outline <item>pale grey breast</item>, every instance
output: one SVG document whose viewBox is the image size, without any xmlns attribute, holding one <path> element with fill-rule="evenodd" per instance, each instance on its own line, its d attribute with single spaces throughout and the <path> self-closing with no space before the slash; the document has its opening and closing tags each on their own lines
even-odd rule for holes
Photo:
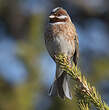
<svg viewBox="0 0 109 110">
<path fill-rule="evenodd" d="M 72 24 L 71 27 L 65 24 L 60 24 L 62 25 L 49 25 L 48 28 L 49 31 L 46 31 L 50 33 L 46 33 L 45 38 L 46 36 L 48 40 L 44 41 L 47 43 L 46 47 L 47 45 L 47 49 L 49 53 L 52 57 L 53 59 L 54 55 L 60 54 L 64 54 L 70 57 L 72 57 L 74 54 L 75 48 L 75 44 L 73 38 L 74 34 L 72 30 L 73 30 L 72 28 Z"/>
</svg>

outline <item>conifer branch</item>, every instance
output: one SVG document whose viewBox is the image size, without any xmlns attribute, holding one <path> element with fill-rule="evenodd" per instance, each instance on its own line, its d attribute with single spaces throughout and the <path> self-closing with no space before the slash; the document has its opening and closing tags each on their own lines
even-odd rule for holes
<svg viewBox="0 0 109 110">
<path fill-rule="evenodd" d="M 89 110 L 90 104 L 93 104 L 97 110 L 109 110 L 109 106 L 102 100 L 100 94 L 97 92 L 95 87 L 90 85 L 90 84 L 87 80 L 83 74 L 82 76 L 80 69 L 76 68 L 78 67 L 73 64 L 73 66 L 71 66 L 71 64 L 68 59 L 67 56 L 63 55 L 59 55 L 55 57 L 56 60 L 56 64 L 57 62 L 63 70 L 67 72 L 67 74 L 71 75 L 72 79 L 76 82 L 75 85 L 75 96 L 77 97 L 77 101 L 81 110 Z"/>
</svg>

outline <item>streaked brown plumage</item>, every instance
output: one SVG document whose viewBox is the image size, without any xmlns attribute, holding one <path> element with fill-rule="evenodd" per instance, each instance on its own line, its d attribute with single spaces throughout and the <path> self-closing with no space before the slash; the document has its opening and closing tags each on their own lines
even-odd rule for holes
<svg viewBox="0 0 109 110">
<path fill-rule="evenodd" d="M 77 61 L 79 56 L 79 45 L 78 38 L 75 27 L 72 23 L 70 18 L 66 11 L 62 8 L 60 7 L 56 7 L 58 8 L 53 9 L 49 17 L 49 22 L 45 32 L 45 37 L 44 35 L 45 43 L 46 47 L 50 55 L 54 60 L 55 62 L 55 56 L 59 54 L 63 54 L 68 56 L 69 62 L 72 63 L 72 59 L 76 66 L 77 65 Z M 62 98 L 66 97 L 65 96 L 70 99 L 72 98 L 71 93 L 69 87 L 69 80 L 70 76 L 65 73 L 65 72 L 61 70 L 58 64 L 56 64 L 56 77 L 54 82 L 49 91 L 50 95 L 57 95 L 61 97 Z"/>
</svg>

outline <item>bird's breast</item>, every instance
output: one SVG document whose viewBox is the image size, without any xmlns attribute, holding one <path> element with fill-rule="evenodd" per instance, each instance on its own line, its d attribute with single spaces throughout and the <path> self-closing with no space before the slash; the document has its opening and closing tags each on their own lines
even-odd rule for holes
<svg viewBox="0 0 109 110">
<path fill-rule="evenodd" d="M 68 39 L 67 38 L 65 35 L 61 34 L 62 35 L 58 34 L 60 35 L 55 36 L 53 42 L 54 46 L 56 49 L 55 48 L 56 53 L 62 53 L 67 55 L 71 55 L 75 48 L 73 47 L 75 47 L 74 44 L 73 40 L 71 41 Z"/>
<path fill-rule="evenodd" d="M 48 39 L 46 43 L 47 43 L 47 48 L 50 55 L 53 56 L 59 54 L 64 54 L 69 56 L 73 56 L 73 55 L 75 51 L 75 44 L 73 38 L 73 34 L 71 28 L 67 26 L 61 25 L 57 26 L 53 26 L 48 29 L 50 29 L 48 35 Z"/>
</svg>

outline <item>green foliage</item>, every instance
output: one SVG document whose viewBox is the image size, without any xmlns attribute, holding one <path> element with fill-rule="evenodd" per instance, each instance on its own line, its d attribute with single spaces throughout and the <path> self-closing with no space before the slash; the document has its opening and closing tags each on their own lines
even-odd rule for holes
<svg viewBox="0 0 109 110">
<path fill-rule="evenodd" d="M 68 59 L 67 56 L 63 55 L 59 55 L 54 58 L 56 58 L 56 62 L 60 64 L 60 67 L 70 75 L 71 75 L 72 78 L 75 82 L 75 95 L 77 98 L 77 102 L 79 106 L 80 109 L 83 110 L 89 110 L 91 104 L 93 104 L 97 110 L 109 110 L 109 105 L 108 107 L 102 99 L 99 93 L 97 92 L 95 87 L 90 85 L 90 84 L 87 80 L 83 74 L 82 76 L 80 69 L 78 69 L 73 63 L 73 66 L 71 66 L 71 64 Z"/>
</svg>

